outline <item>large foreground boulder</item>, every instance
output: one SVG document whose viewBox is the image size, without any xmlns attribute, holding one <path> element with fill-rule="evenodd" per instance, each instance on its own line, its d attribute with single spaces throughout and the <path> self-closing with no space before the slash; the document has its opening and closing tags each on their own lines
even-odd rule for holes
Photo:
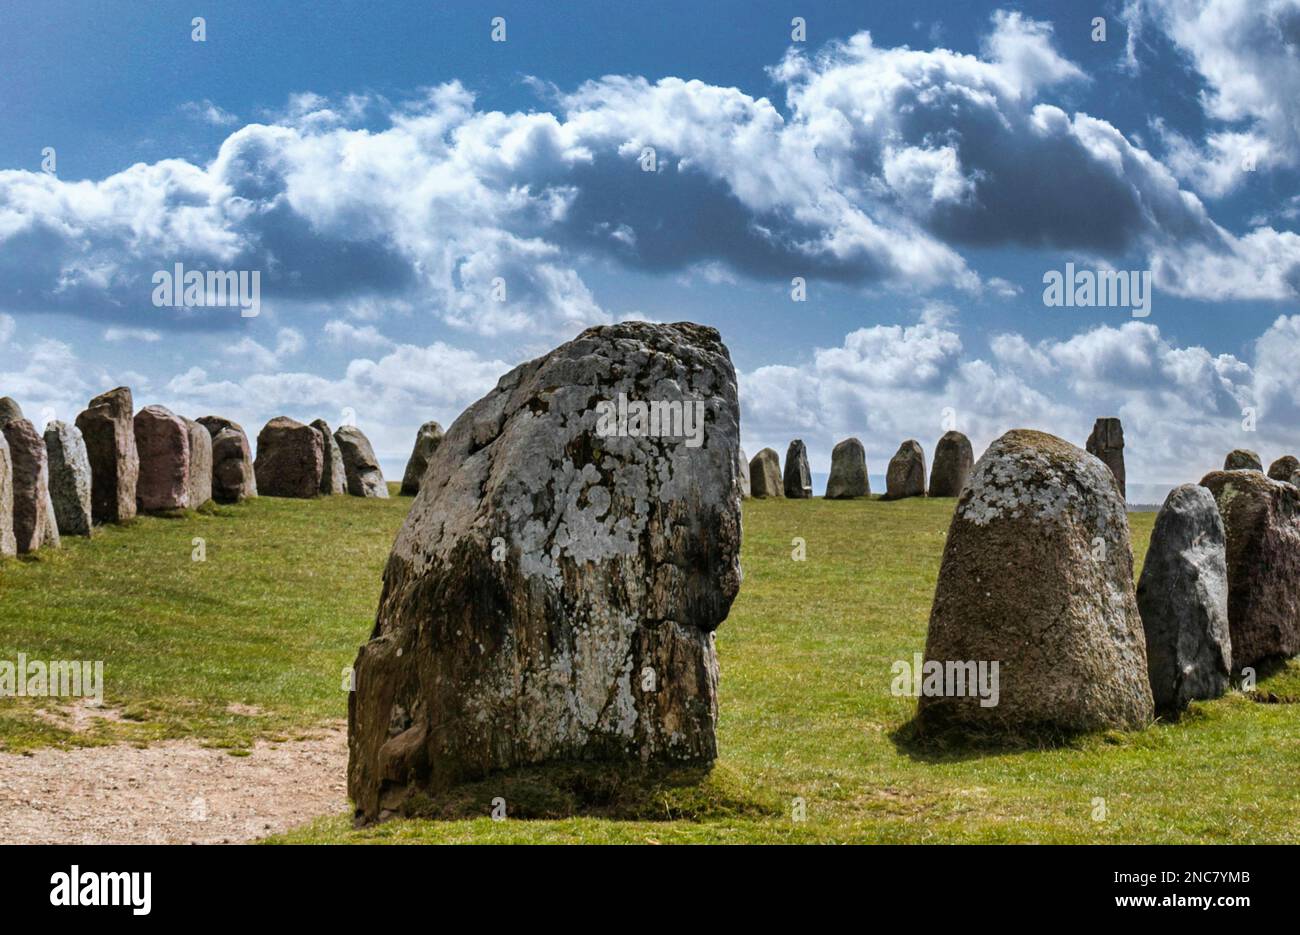
<svg viewBox="0 0 1300 935">
<path fill-rule="evenodd" d="M 797 499 L 812 498 L 812 483 L 806 448 L 802 440 L 794 439 L 788 447 L 784 470 L 783 488 L 785 497 Z"/>
<path fill-rule="evenodd" d="M 751 496 L 750 472 L 749 462 L 743 449 L 738 449 L 738 463 L 740 491 L 742 499 L 749 499 Z"/>
<path fill-rule="evenodd" d="M 335 432 L 335 439 L 340 450 L 346 478 L 347 493 L 358 497 L 388 498 L 389 492 L 377 459 L 368 438 L 356 426 L 345 425 Z"/>
<path fill-rule="evenodd" d="M 903 442 L 887 466 L 885 500 L 895 500 L 910 497 L 920 497 L 925 495 L 926 470 L 923 450 L 917 441 L 909 439 Z"/>
<path fill-rule="evenodd" d="M 844 499 L 869 496 L 870 490 L 865 450 L 861 442 L 856 438 L 848 438 L 836 444 L 832 451 L 831 468 L 825 494 L 826 499 Z"/>
<path fill-rule="evenodd" d="M 1112 728 L 1136 730 L 1154 718 L 1143 631 L 1134 595 L 1132 557 L 1125 505 L 1107 468 L 1098 460 L 1055 436 L 1035 431 L 1013 429 L 994 442 L 976 464 L 958 503 L 948 532 L 929 625 L 925 658 L 946 673 L 940 689 L 921 694 L 917 720 L 922 733 L 954 731 L 984 736 L 1051 736 Z M 998 665 L 993 692 L 977 696 L 958 675 L 980 663 Z"/>
<path fill-rule="evenodd" d="M 751 495 L 755 498 L 784 498 L 782 478 L 778 453 L 770 448 L 763 448 L 750 462 Z"/>
<path fill-rule="evenodd" d="M 1115 417 L 1096 418 L 1094 426 L 1086 442 L 1086 451 L 1099 458 L 1111 471 L 1119 488 L 1122 497 L 1126 497 L 1126 475 L 1123 452 L 1124 444 L 1123 430 L 1121 420 Z"/>
<path fill-rule="evenodd" d="M 0 431 L 0 558 L 16 556 L 17 552 L 17 545 L 13 527 L 13 479 L 12 460 L 7 442 L 2 431 Z"/>
<path fill-rule="evenodd" d="M 948 431 L 941 437 L 936 446 L 930 477 L 929 497 L 958 497 L 965 485 L 974 462 L 972 445 L 966 435 L 957 431 Z"/>
<path fill-rule="evenodd" d="M 134 417 L 134 431 L 139 460 L 139 472 L 137 486 L 137 508 L 145 513 L 182 509 L 190 506 L 190 447 L 189 430 L 184 420 L 165 407 L 151 404 L 141 409 Z"/>
<path fill-rule="evenodd" d="M 4 423 L 1 430 L 7 442 L 12 472 L 12 524 L 17 553 L 34 552 L 41 547 L 58 547 L 60 543 L 49 490 L 47 455 L 44 440 L 30 421 L 24 418 L 16 418 Z"/>
<path fill-rule="evenodd" d="M 1227 471 L 1234 470 L 1247 470 L 1262 471 L 1263 469 L 1260 457 L 1256 452 L 1246 449 L 1235 449 L 1226 456 L 1223 470 Z"/>
<path fill-rule="evenodd" d="M 182 417 L 186 427 L 189 441 L 188 498 L 190 508 L 195 509 L 213 499 L 213 455 L 212 438 L 206 427 L 197 421 Z"/>
<path fill-rule="evenodd" d="M 1213 495 L 1204 487 L 1187 483 L 1171 490 L 1156 518 L 1137 590 L 1137 601 L 1145 632 L 1149 675 L 1156 709 L 1163 714 L 1178 714 L 1191 700 L 1218 698 L 1228 687 L 1232 666 L 1227 603 L 1228 593 L 1224 527 Z"/>
<path fill-rule="evenodd" d="M 491 393 L 467 409 L 449 429 L 431 462 L 388 560 L 375 630 L 358 655 L 349 707 L 348 789 L 361 822 L 387 816 L 417 797 L 503 769 L 552 761 L 610 761 L 634 765 L 707 763 L 716 757 L 718 671 L 713 632 L 726 617 L 740 584 L 740 523 L 737 460 L 739 414 L 733 366 L 716 330 L 697 325 L 630 322 L 589 329 L 567 344 L 506 374 Z M 637 396 L 652 386 L 661 399 L 705 406 L 707 431 L 704 444 L 692 448 L 685 439 L 600 435 L 595 401 Z"/>
<path fill-rule="evenodd" d="M 439 423 L 435 421 L 427 421 L 418 430 L 412 452 L 405 467 L 400 490 L 401 495 L 413 496 L 419 491 L 421 480 L 429 462 L 441 443 L 444 433 Z"/>
<path fill-rule="evenodd" d="M 235 503 L 258 495 L 251 448 L 242 426 L 226 418 L 210 415 L 201 417 L 197 421 L 210 433 L 212 448 L 212 498 L 222 503 Z"/>
<path fill-rule="evenodd" d="M 1300 471 L 1300 459 L 1290 455 L 1285 455 L 1271 462 L 1266 475 L 1275 480 L 1291 483 L 1294 475 Z"/>
<path fill-rule="evenodd" d="M 1273 480 L 1258 471 L 1235 470 L 1208 473 L 1201 482 L 1214 496 L 1225 527 L 1228 586 L 1228 612 L 1233 667 L 1237 670 L 1300 654 L 1300 490 L 1290 484 Z"/>
<path fill-rule="evenodd" d="M 328 423 L 322 419 L 315 419 L 310 426 L 320 434 L 322 443 L 322 472 L 320 484 L 320 492 L 325 495 L 341 495 L 347 492 L 346 473 L 340 448 Z"/>
<path fill-rule="evenodd" d="M 318 430 L 285 416 L 272 418 L 259 432 L 254 467 L 258 492 L 262 496 L 310 499 L 320 493 L 324 448 Z"/>
<path fill-rule="evenodd" d="M 44 432 L 44 439 L 48 460 L 49 489 L 58 531 L 63 536 L 91 536 L 93 520 L 91 495 L 92 479 L 89 459 L 81 433 L 75 426 L 56 420 L 48 423 Z"/>
<path fill-rule="evenodd" d="M 96 523 L 119 523 L 135 517 L 139 466 L 133 423 L 133 401 L 129 388 L 118 387 L 91 400 L 89 406 L 76 417 L 75 424 L 82 434 L 92 472 L 92 515 Z"/>
</svg>

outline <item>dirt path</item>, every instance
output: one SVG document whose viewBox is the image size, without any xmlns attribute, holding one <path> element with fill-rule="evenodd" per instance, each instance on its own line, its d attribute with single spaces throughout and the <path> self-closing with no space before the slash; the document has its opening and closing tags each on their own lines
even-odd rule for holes
<svg viewBox="0 0 1300 935">
<path fill-rule="evenodd" d="M 7 844 L 50 843 L 235 843 L 266 837 L 319 816 L 346 812 L 346 731 L 339 725 L 324 731 L 315 739 L 274 744 L 259 742 L 248 757 L 238 757 L 186 741 L 170 741 L 142 749 L 123 745 L 65 750 L 42 749 L 29 756 L 0 753 L 0 840 Z"/>
</svg>

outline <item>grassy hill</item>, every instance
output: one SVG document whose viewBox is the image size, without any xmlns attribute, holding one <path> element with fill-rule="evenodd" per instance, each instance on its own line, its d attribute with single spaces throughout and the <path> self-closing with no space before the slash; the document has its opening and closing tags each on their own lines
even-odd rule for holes
<svg viewBox="0 0 1300 935">
<path fill-rule="evenodd" d="M 1240 693 L 1194 707 L 1181 721 L 1138 732 L 1090 736 L 1056 749 L 938 754 L 909 746 L 906 729 L 916 700 L 890 695 L 891 664 L 921 650 L 952 501 L 818 501 L 750 501 L 745 504 L 744 587 L 717 639 L 722 670 L 720 763 L 697 787 L 652 789 L 636 812 L 666 820 L 561 819 L 402 821 L 354 832 L 346 815 L 327 817 L 280 839 L 298 841 L 778 841 L 1295 842 L 1300 840 L 1300 707 L 1300 667 L 1295 664 L 1260 683 L 1262 703 Z M 40 716 L 29 699 L 0 701 L 0 747 L 10 750 L 186 736 L 241 754 L 255 738 L 293 738 L 347 712 L 341 676 L 371 627 L 383 562 L 410 500 L 369 501 L 343 497 L 309 502 L 266 499 L 165 519 L 147 517 L 28 560 L 0 562 L 0 658 L 104 659 L 107 702 L 125 716 L 75 733 Z M 1133 545 L 1140 568 L 1154 514 L 1133 514 Z M 508 786 L 508 803 L 530 794 L 528 777 Z M 806 561 L 791 560 L 793 538 L 806 540 Z M 206 562 L 192 561 L 195 536 L 204 539 Z M 793 820 L 800 799 L 807 820 Z"/>
</svg>

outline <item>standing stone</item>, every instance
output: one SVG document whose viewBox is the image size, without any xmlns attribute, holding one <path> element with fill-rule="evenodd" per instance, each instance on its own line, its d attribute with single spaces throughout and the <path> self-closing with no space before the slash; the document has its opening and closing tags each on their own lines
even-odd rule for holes
<svg viewBox="0 0 1300 935">
<path fill-rule="evenodd" d="M 1300 654 L 1300 491 L 1292 485 L 1267 478 L 1262 472 L 1235 470 L 1209 473 L 1201 482 L 1214 496 L 1225 527 L 1228 586 L 1228 608 L 1232 661 L 1236 670 Z"/>
<path fill-rule="evenodd" d="M 406 465 L 400 490 L 400 494 L 413 496 L 418 492 L 421 480 L 429 462 L 443 439 L 443 430 L 437 421 L 428 421 L 419 427 L 411 455 Z"/>
<path fill-rule="evenodd" d="M 196 421 L 210 433 L 212 444 L 212 497 L 221 503 L 236 503 L 248 498 L 256 497 L 258 493 L 251 449 L 242 426 L 228 419 L 212 415 L 201 417 Z"/>
<path fill-rule="evenodd" d="M 1261 459 L 1256 452 L 1246 449 L 1235 449 L 1226 456 L 1223 470 L 1227 471 L 1234 470 L 1252 470 L 1259 471 L 1263 470 Z"/>
<path fill-rule="evenodd" d="M 1120 490 L 1121 497 L 1126 497 L 1126 476 L 1123 453 L 1124 441 L 1121 420 L 1115 417 L 1097 418 L 1086 443 L 1086 450 L 1103 461 L 1111 471 Z"/>
<path fill-rule="evenodd" d="M 1193 700 L 1217 698 L 1227 690 L 1232 664 L 1228 616 L 1228 589 L 1224 527 L 1213 495 L 1204 487 L 1187 483 L 1171 490 L 1156 518 L 1137 590 L 1137 601 L 1145 633 L 1148 668 L 1156 711 L 1165 714 L 1178 714 Z"/>
<path fill-rule="evenodd" d="M 737 464 L 739 411 L 733 366 L 716 330 L 695 324 L 625 323 L 588 329 L 566 345 L 516 368 L 454 422 L 432 460 L 387 562 L 376 626 L 354 665 L 356 690 L 350 693 L 348 790 L 362 822 L 388 816 L 416 797 L 507 768 L 552 762 L 610 761 L 653 768 L 663 764 L 706 764 L 715 759 L 719 677 L 713 632 L 726 617 L 740 584 L 741 523 Z M 684 439 L 601 436 L 592 399 L 640 396 L 647 386 L 673 401 L 702 402 L 708 414 L 706 444 L 689 448 Z"/>
<path fill-rule="evenodd" d="M 965 485 L 974 462 L 972 446 L 969 440 L 963 433 L 956 431 L 948 431 L 941 438 L 936 446 L 930 477 L 929 497 L 958 497 Z"/>
<path fill-rule="evenodd" d="M 883 500 L 895 500 L 910 497 L 925 496 L 925 463 L 923 450 L 917 441 L 909 439 L 902 443 L 900 447 L 889 463 L 886 475 L 886 491 Z"/>
<path fill-rule="evenodd" d="M 16 556 L 17 552 L 17 544 L 13 524 L 13 476 L 12 459 L 8 444 L 1 429 L 0 431 L 0 558 Z"/>
<path fill-rule="evenodd" d="M 755 498 L 783 498 L 784 494 L 779 460 L 779 456 L 772 448 L 764 448 L 750 461 L 751 494 Z"/>
<path fill-rule="evenodd" d="M 189 472 L 190 450 L 189 431 L 184 421 L 165 407 L 157 405 L 143 407 L 134 417 L 134 429 L 139 462 L 137 489 L 137 509 L 143 512 L 155 512 L 183 509 L 189 506 Z"/>
<path fill-rule="evenodd" d="M 44 440 L 30 421 L 24 418 L 15 418 L 3 424 L 2 431 L 7 443 L 12 467 L 12 523 L 17 552 L 21 554 L 35 551 L 43 546 L 58 547 L 60 543 L 50 498 L 47 455 Z"/>
<path fill-rule="evenodd" d="M 44 442 L 47 450 L 49 487 L 57 529 L 62 536 L 90 536 L 92 531 L 91 478 L 90 463 L 81 433 L 75 426 L 56 420 L 48 423 L 44 433 Z"/>
<path fill-rule="evenodd" d="M 357 426 L 345 425 L 334 433 L 342 458 L 346 479 L 347 492 L 354 496 L 380 498 L 388 498 L 389 494 L 383 475 L 370 443 Z"/>
<path fill-rule="evenodd" d="M 1300 460 L 1293 456 L 1285 455 L 1275 460 L 1268 468 L 1267 474 L 1271 479 L 1291 483 L 1293 477 L 1300 469 Z"/>
<path fill-rule="evenodd" d="M 92 472 L 92 515 L 96 523 L 116 523 L 128 520 L 136 515 L 136 501 L 139 464 L 133 425 L 133 401 L 129 388 L 119 387 L 92 399 L 87 409 L 78 415 L 75 422 L 83 437 Z"/>
<path fill-rule="evenodd" d="M 320 492 L 325 495 L 340 495 L 347 492 L 346 474 L 340 449 L 327 422 L 318 418 L 310 424 L 321 436 L 323 450 L 322 455 L 322 471 Z"/>
<path fill-rule="evenodd" d="M 282 416 L 271 419 L 259 433 L 254 467 L 258 492 L 263 496 L 311 499 L 319 494 L 323 469 L 323 443 L 317 430 L 287 417 Z"/>
<path fill-rule="evenodd" d="M 25 417 L 19 404 L 15 400 L 7 396 L 0 399 L 0 428 L 8 422 Z"/>
<path fill-rule="evenodd" d="M 786 457 L 783 484 L 785 497 L 799 499 L 812 497 L 812 484 L 805 446 L 802 440 L 796 439 L 789 444 Z"/>
<path fill-rule="evenodd" d="M 738 465 L 740 490 L 742 499 L 749 499 L 751 494 L 750 469 L 748 460 L 743 449 L 738 449 Z"/>
<path fill-rule="evenodd" d="M 917 712 L 921 732 L 957 730 L 980 735 L 1047 736 L 1108 729 L 1138 729 L 1152 722 L 1153 708 L 1142 624 L 1134 597 L 1132 557 L 1125 504 L 1106 466 L 1061 439 L 1038 431 L 1012 430 L 993 443 L 976 464 L 958 503 L 948 532 L 926 640 L 926 667 L 942 666 L 947 694 L 923 692 Z M 980 662 L 998 662 L 997 703 L 988 705 L 991 695 L 959 694 L 958 671 Z"/>
<path fill-rule="evenodd" d="M 186 426 L 189 441 L 188 500 L 191 509 L 196 509 L 213 499 L 213 459 L 212 438 L 206 427 L 196 421 L 185 417 L 181 417 Z"/>
<path fill-rule="evenodd" d="M 835 445 L 832 452 L 831 468 L 825 495 L 826 499 L 845 499 L 869 496 L 870 490 L 867 465 L 864 447 L 857 438 L 848 438 Z"/>
</svg>

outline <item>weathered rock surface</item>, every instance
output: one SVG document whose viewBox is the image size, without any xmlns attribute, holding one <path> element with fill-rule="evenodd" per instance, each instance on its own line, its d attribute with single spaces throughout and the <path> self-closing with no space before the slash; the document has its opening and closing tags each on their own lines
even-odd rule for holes
<svg viewBox="0 0 1300 935">
<path fill-rule="evenodd" d="M 742 499 L 749 499 L 751 495 L 750 472 L 749 462 L 743 449 L 738 449 L 738 465 L 740 490 Z"/>
<path fill-rule="evenodd" d="M 903 442 L 887 466 L 885 501 L 925 495 L 926 468 L 923 450 L 917 441 L 909 439 Z"/>
<path fill-rule="evenodd" d="M 335 438 L 341 453 L 347 484 L 347 492 L 354 496 L 380 498 L 388 498 L 389 492 L 377 459 L 367 438 L 357 426 L 345 425 L 335 432 Z"/>
<path fill-rule="evenodd" d="M 13 479 L 12 458 L 2 430 L 0 430 L 0 557 L 11 557 L 17 555 L 17 545 L 13 525 Z"/>
<path fill-rule="evenodd" d="M 376 624 L 355 665 L 356 687 L 349 700 L 349 792 L 361 821 L 385 817 L 420 792 L 437 792 L 497 770 L 542 762 L 609 760 L 630 764 L 699 763 L 715 759 L 718 670 L 712 631 L 725 619 L 739 587 L 738 407 L 733 367 L 716 330 L 696 325 L 630 322 L 589 329 L 567 344 L 513 370 L 451 425 L 431 462 L 390 555 Z M 601 436 L 596 405 L 623 392 L 629 397 L 703 402 L 707 418 L 704 444 L 689 448 L 681 438 Z"/>
<path fill-rule="evenodd" d="M 784 470 L 783 488 L 785 497 L 799 499 L 812 497 L 812 483 L 805 445 L 801 439 L 794 439 L 788 447 Z"/>
<path fill-rule="evenodd" d="M 347 492 L 346 473 L 340 449 L 328 424 L 322 419 L 316 419 L 310 425 L 321 435 L 322 447 L 322 470 L 320 492 L 326 495 L 341 495 Z"/>
<path fill-rule="evenodd" d="M 1214 495 L 1225 529 L 1228 584 L 1228 615 L 1231 638 L 1232 663 L 1236 671 L 1300 653 L 1300 490 L 1289 484 L 1270 479 L 1260 472 L 1236 470 L 1209 473 L 1200 483 Z"/>
<path fill-rule="evenodd" d="M 195 509 L 213 499 L 213 456 L 212 437 L 205 426 L 197 421 L 181 417 L 186 426 L 189 442 L 188 499 L 190 508 Z"/>
<path fill-rule="evenodd" d="M 135 517 L 139 462 L 134 433 L 132 396 L 129 388 L 119 387 L 92 399 L 88 407 L 77 416 L 75 423 L 82 434 L 92 472 L 92 514 L 96 523 L 117 523 Z"/>
<path fill-rule="evenodd" d="M 1097 418 L 1086 443 L 1086 450 L 1103 461 L 1111 471 L 1119 488 L 1122 497 L 1126 497 L 1126 476 L 1123 453 L 1124 443 L 1123 430 L 1121 420 L 1115 417 Z"/>
<path fill-rule="evenodd" d="M 1204 487 L 1187 483 L 1171 490 L 1156 519 L 1137 590 L 1137 601 L 1145 632 L 1149 676 L 1157 712 L 1167 714 L 1182 712 L 1191 700 L 1219 698 L 1227 689 L 1232 668 L 1227 599 L 1228 591 L 1224 527 L 1213 495 Z"/>
<path fill-rule="evenodd" d="M 782 477 L 780 467 L 779 455 L 772 448 L 763 448 L 750 462 L 751 495 L 755 498 L 763 498 L 784 497 Z"/>
<path fill-rule="evenodd" d="M 324 448 L 318 430 L 282 415 L 272 419 L 259 431 L 254 468 L 258 493 L 262 496 L 297 498 L 313 498 L 319 494 L 323 469 Z"/>
<path fill-rule="evenodd" d="M 1275 480 L 1291 483 L 1294 475 L 1300 471 L 1300 460 L 1290 455 L 1285 455 L 1275 460 L 1268 468 L 1267 476 Z"/>
<path fill-rule="evenodd" d="M 1141 729 L 1154 718 L 1143 631 L 1134 595 L 1132 557 L 1125 505 L 1107 468 L 1097 459 L 1051 434 L 1013 429 L 994 442 L 976 464 L 958 503 L 948 532 L 929 625 L 925 657 L 955 671 L 961 662 L 999 662 L 996 704 L 982 705 L 980 697 L 958 693 L 959 683 L 945 682 L 948 693 L 921 696 L 917 723 L 923 733 L 953 730 L 986 736 L 1051 736 L 1112 728 Z"/>
<path fill-rule="evenodd" d="M 49 489 L 47 456 L 44 440 L 30 421 L 23 417 L 7 420 L 0 429 L 7 442 L 12 472 L 12 524 L 17 553 L 28 553 L 43 547 L 56 547 L 60 545 Z"/>
<path fill-rule="evenodd" d="M 843 499 L 868 496 L 870 492 L 867 463 L 863 444 L 856 438 L 848 438 L 835 445 L 832 452 L 831 468 L 825 495 L 826 499 Z"/>
<path fill-rule="evenodd" d="M 21 419 L 25 417 L 21 408 L 17 401 L 7 396 L 0 398 L 0 427 L 10 421 L 17 419 Z"/>
<path fill-rule="evenodd" d="M 931 469 L 929 491 L 929 497 L 958 497 L 967 480 L 974 463 L 973 452 L 970 441 L 963 433 L 956 431 L 947 431 L 936 444 L 934 459 Z"/>
<path fill-rule="evenodd" d="M 74 426 L 58 420 L 47 423 L 44 433 L 44 441 L 47 453 L 49 489 L 57 528 L 62 536 L 91 536 L 93 521 L 91 499 L 92 480 L 89 460 L 81 432 Z"/>
<path fill-rule="evenodd" d="M 251 449 L 242 426 L 228 419 L 216 416 L 204 416 L 196 420 L 210 433 L 212 448 L 212 498 L 222 503 L 235 503 L 257 495 L 257 486 Z"/>
<path fill-rule="evenodd" d="M 1256 452 L 1245 449 L 1235 449 L 1228 454 L 1225 459 L 1224 470 L 1254 470 L 1259 471 L 1263 470 L 1261 459 Z"/>
<path fill-rule="evenodd" d="M 182 509 L 190 505 L 189 493 L 190 447 L 189 429 L 184 420 L 165 407 L 157 405 L 143 407 L 134 417 L 135 438 L 139 461 L 139 471 L 137 485 L 137 509 L 144 512 L 155 512 Z"/>
<path fill-rule="evenodd" d="M 420 483 L 429 462 L 441 443 L 444 434 L 439 422 L 429 421 L 419 427 L 412 452 L 405 467 L 400 493 L 412 496 L 419 492 Z"/>
</svg>

